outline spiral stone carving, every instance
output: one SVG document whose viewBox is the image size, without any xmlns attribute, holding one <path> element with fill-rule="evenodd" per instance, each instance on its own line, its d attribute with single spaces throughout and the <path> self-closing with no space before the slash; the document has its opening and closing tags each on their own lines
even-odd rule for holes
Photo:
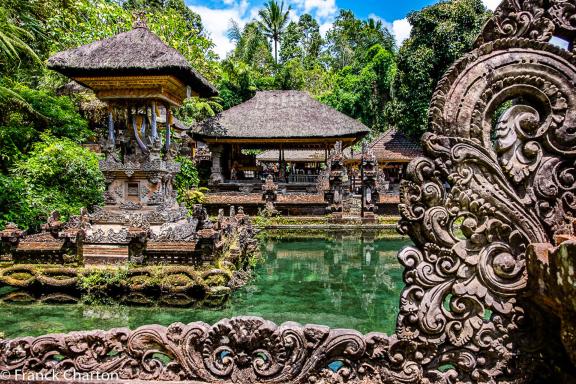
<svg viewBox="0 0 576 384">
<path fill-rule="evenodd" d="M 113 373 L 123 382 L 134 380 L 254 383 L 261 382 L 276 383 L 356 380 L 364 376 L 380 377 L 385 382 L 415 382 L 421 377 L 422 369 L 419 364 L 430 359 L 432 348 L 419 347 L 393 337 L 377 334 L 363 336 L 353 331 L 334 330 L 321 326 L 301 326 L 294 323 L 287 323 L 279 326 L 259 318 L 246 317 L 222 321 L 213 326 L 202 323 L 174 324 L 169 327 L 147 326 L 136 330 L 118 329 L 109 331 L 84 332 L 21 339 L 3 342 L 0 347 L 0 369 L 15 372 L 21 369 L 41 373 L 53 370 L 65 378 L 67 372 L 86 372 Z"/>
<path fill-rule="evenodd" d="M 406 268 L 405 277 L 407 285 L 402 295 L 398 329 L 398 337 L 437 343 L 438 351 L 433 364 L 428 366 L 424 375 L 433 382 L 527 382 L 536 366 L 535 346 L 522 344 L 531 321 L 521 299 L 528 282 L 526 251 L 529 244 L 551 242 L 557 233 L 571 233 L 575 210 L 576 93 L 574 87 L 576 76 L 576 61 L 572 53 L 547 43 L 554 35 L 572 39 L 573 30 L 565 24 L 572 20 L 574 1 L 510 1 L 503 3 L 488 23 L 474 50 L 453 65 L 438 86 L 431 103 L 429 132 L 422 139 L 425 157 L 411 162 L 407 179 L 402 186 L 400 231 L 410 235 L 417 246 L 401 251 L 399 258 Z M 540 340 L 534 332 L 530 339 Z"/>
<path fill-rule="evenodd" d="M 401 296 L 396 335 L 370 334 L 364 336 L 349 330 L 331 330 L 325 327 L 287 323 L 279 326 L 259 318 L 247 317 L 221 321 L 213 326 L 201 323 L 143 327 L 133 332 L 128 330 L 97 331 L 12 340 L 0 342 L 0 370 L 26 369 L 37 373 L 48 369 L 117 372 L 122 380 L 257 383 L 528 383 L 541 358 L 537 351 L 544 338 L 538 331 L 539 319 L 522 300 L 528 281 L 526 253 L 530 243 L 549 243 L 557 233 L 571 233 L 576 209 L 576 59 L 571 51 L 576 37 L 575 0 L 507 0 L 498 8 L 477 41 L 476 48 L 453 65 L 438 86 L 430 106 L 429 131 L 422 140 L 425 157 L 413 160 L 401 188 L 399 231 L 410 236 L 415 245 L 399 252 L 406 285 Z M 569 42 L 568 51 L 548 43 L 554 35 Z"/>
</svg>

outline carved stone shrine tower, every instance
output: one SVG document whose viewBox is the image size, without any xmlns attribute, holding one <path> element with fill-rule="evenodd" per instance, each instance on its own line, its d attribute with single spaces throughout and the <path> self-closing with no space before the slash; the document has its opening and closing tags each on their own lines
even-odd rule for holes
<svg viewBox="0 0 576 384">
<path fill-rule="evenodd" d="M 101 143 L 106 158 L 99 163 L 106 180 L 105 206 L 89 216 L 90 226 L 86 229 L 82 252 L 85 262 L 115 262 L 129 259 L 139 261 L 143 258 L 143 250 L 149 256 L 155 254 L 186 254 L 196 249 L 202 236 L 197 234 L 204 229 L 203 237 L 216 236 L 203 211 L 200 207 L 190 219 L 186 208 L 179 206 L 173 186 L 174 177 L 180 170 L 180 165 L 173 160 L 179 151 L 172 139 L 172 108 L 181 106 L 185 98 L 193 95 L 208 97 L 218 94 L 215 88 L 191 67 L 187 60 L 177 51 L 169 47 L 147 28 L 144 14 L 136 14 L 132 31 L 57 54 L 49 59 L 49 67 L 93 90 L 98 98 L 109 105 L 108 131 Z M 161 114 L 165 115 L 165 123 L 162 128 L 157 121 Z"/>
</svg>

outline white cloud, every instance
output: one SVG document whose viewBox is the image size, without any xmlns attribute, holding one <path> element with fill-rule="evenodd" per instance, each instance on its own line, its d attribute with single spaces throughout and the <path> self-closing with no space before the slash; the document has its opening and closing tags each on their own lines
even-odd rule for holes
<svg viewBox="0 0 576 384">
<path fill-rule="evenodd" d="M 249 0 L 221 0 L 226 7 L 220 8 L 211 8 L 206 6 L 194 5 L 189 6 L 190 9 L 200 15 L 204 26 L 215 44 L 215 51 L 223 59 L 234 47 L 234 43 L 227 38 L 227 31 L 230 25 L 230 21 L 234 20 L 242 27 L 251 20 L 258 18 L 258 12 L 261 7 L 252 5 Z M 293 8 L 289 13 L 289 21 L 297 21 L 300 15 L 304 13 L 309 13 L 316 18 L 320 25 L 320 30 L 323 36 L 331 28 L 338 11 L 336 0 L 289 0 L 288 3 Z"/>
<path fill-rule="evenodd" d="M 333 27 L 333 23 L 331 22 L 327 22 L 320 25 L 320 32 L 323 37 L 325 37 L 328 31 Z"/>
<path fill-rule="evenodd" d="M 288 17 L 290 22 L 295 22 L 296 24 L 299 20 L 299 16 L 294 9 L 292 9 L 289 11 L 289 15 Z"/>
<path fill-rule="evenodd" d="M 226 54 L 234 49 L 234 44 L 227 38 L 227 31 L 230 25 L 230 21 L 234 20 L 243 26 L 252 18 L 252 14 L 248 0 L 242 0 L 239 2 L 235 0 L 223 0 L 229 7 L 220 9 L 214 9 L 204 6 L 189 6 L 190 9 L 200 15 L 204 26 L 215 44 L 215 52 L 222 58 L 226 57 Z"/>
<path fill-rule="evenodd" d="M 336 4 L 336 0 L 289 0 L 289 4 L 298 11 L 299 14 L 305 13 L 309 13 L 315 15 L 317 19 L 323 21 L 327 21 L 327 19 L 334 19 L 338 12 L 338 8 Z"/>
<path fill-rule="evenodd" d="M 483 0 L 484 5 L 491 10 L 495 10 L 497 7 L 503 1 L 501 0 Z"/>
<path fill-rule="evenodd" d="M 389 22 L 383 19 L 377 15 L 373 13 L 369 15 L 369 18 L 382 21 L 388 30 L 395 36 L 396 43 L 399 48 L 405 40 L 409 38 L 412 27 L 406 18 L 393 21 L 394 22 Z"/>
<path fill-rule="evenodd" d="M 411 33 L 412 27 L 406 18 L 402 19 L 396 20 L 392 23 L 392 31 L 396 39 L 397 46 L 400 47 L 405 40 L 409 38 Z"/>
<path fill-rule="evenodd" d="M 321 19 L 324 19 L 333 17 L 337 14 L 338 10 L 335 0 L 305 0 L 304 12 L 309 13 L 315 11 L 316 16 Z"/>
</svg>

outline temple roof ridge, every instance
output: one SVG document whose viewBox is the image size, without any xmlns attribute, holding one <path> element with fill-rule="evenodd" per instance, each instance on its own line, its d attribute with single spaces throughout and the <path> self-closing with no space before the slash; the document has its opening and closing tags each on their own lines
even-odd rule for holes
<svg viewBox="0 0 576 384">
<path fill-rule="evenodd" d="M 219 93 L 210 82 L 194 69 L 185 57 L 179 52 L 162 41 L 160 37 L 148 29 L 146 23 L 142 17 L 135 17 L 134 28 L 111 37 L 58 53 L 49 58 L 48 67 L 69 77 L 88 76 L 153 75 L 173 75 L 186 85 L 198 90 L 202 96 L 214 96 Z"/>
</svg>

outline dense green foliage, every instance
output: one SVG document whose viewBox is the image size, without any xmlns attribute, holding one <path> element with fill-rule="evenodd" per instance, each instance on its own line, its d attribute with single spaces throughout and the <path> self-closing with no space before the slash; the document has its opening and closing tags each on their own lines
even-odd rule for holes
<svg viewBox="0 0 576 384">
<path fill-rule="evenodd" d="M 10 176 L 0 176 L 9 188 L 0 194 L 0 226 L 7 221 L 15 221 L 25 227 L 37 229 L 51 211 L 58 210 L 65 218 L 73 214 L 77 214 L 81 208 L 100 204 L 103 198 L 104 186 L 104 180 L 98 166 L 98 155 L 66 138 L 57 138 L 45 133 L 24 159 L 17 162 L 14 166 Z"/>
<path fill-rule="evenodd" d="M 193 162 L 190 158 L 180 156 L 176 159 L 181 165 L 181 170 L 179 174 L 175 176 L 174 186 L 177 191 L 181 192 L 190 190 L 195 188 L 198 186 L 199 182 L 198 172 Z"/>
<path fill-rule="evenodd" d="M 398 69 L 395 85 L 398 110 L 398 125 L 406 132 L 415 137 L 419 137 L 426 129 L 429 103 L 437 83 L 449 67 L 466 52 L 470 51 L 475 40 L 481 28 L 487 19 L 488 14 L 481 0 L 454 0 L 441 3 L 410 14 L 408 19 L 413 28 L 410 38 L 403 45 L 398 54 Z"/>
<path fill-rule="evenodd" d="M 55 137 L 67 137 L 80 144 L 92 134 L 88 127 L 87 121 L 81 117 L 71 99 L 67 97 L 61 97 L 55 96 L 46 90 L 34 90 L 22 84 L 16 84 L 12 86 L 12 91 L 25 101 L 29 108 L 18 108 L 18 103 L 4 102 L 8 108 L 0 115 L 0 139 L 2 143 L 0 147 L 0 170 L 7 173 L 14 162 L 24 157 L 30 150 L 35 142 L 39 140 L 42 132 L 48 132 Z"/>
<path fill-rule="evenodd" d="M 203 26 L 201 18 L 187 7 L 184 0 L 4 0 L 0 6 L 0 199 L 0 228 L 6 221 L 15 221 L 21 226 L 35 228 L 53 210 L 58 209 L 66 216 L 101 201 L 102 177 L 97 167 L 97 157 L 81 145 L 97 139 L 98 116 L 85 107 L 92 102 L 78 95 L 58 96 L 58 91 L 69 80 L 44 67 L 45 60 L 54 53 L 105 38 L 130 29 L 133 10 L 145 10 L 149 27 L 169 45 L 179 50 L 195 68 L 219 88 L 220 96 L 209 100 L 189 99 L 175 115 L 187 124 L 209 117 L 251 98 L 257 90 L 288 89 L 309 91 L 321 101 L 363 122 L 377 134 L 395 125 L 416 137 L 425 129 L 428 104 L 435 84 L 454 60 L 470 47 L 488 14 L 481 0 L 452 0 L 443 2 L 411 14 L 408 19 L 414 28 L 410 38 L 401 48 L 396 47 L 393 37 L 382 22 L 374 19 L 360 20 L 350 11 L 342 10 L 325 36 L 321 36 L 319 23 L 307 13 L 290 22 L 290 8 L 280 1 L 269 0 L 251 22 L 242 27 L 231 22 L 228 36 L 235 44 L 235 49 L 220 61 L 214 51 L 214 45 Z M 192 163 L 184 159 L 182 173 L 176 182 L 181 195 L 188 194 L 186 203 L 202 199 L 187 192 L 197 187 L 197 173 Z"/>
</svg>

